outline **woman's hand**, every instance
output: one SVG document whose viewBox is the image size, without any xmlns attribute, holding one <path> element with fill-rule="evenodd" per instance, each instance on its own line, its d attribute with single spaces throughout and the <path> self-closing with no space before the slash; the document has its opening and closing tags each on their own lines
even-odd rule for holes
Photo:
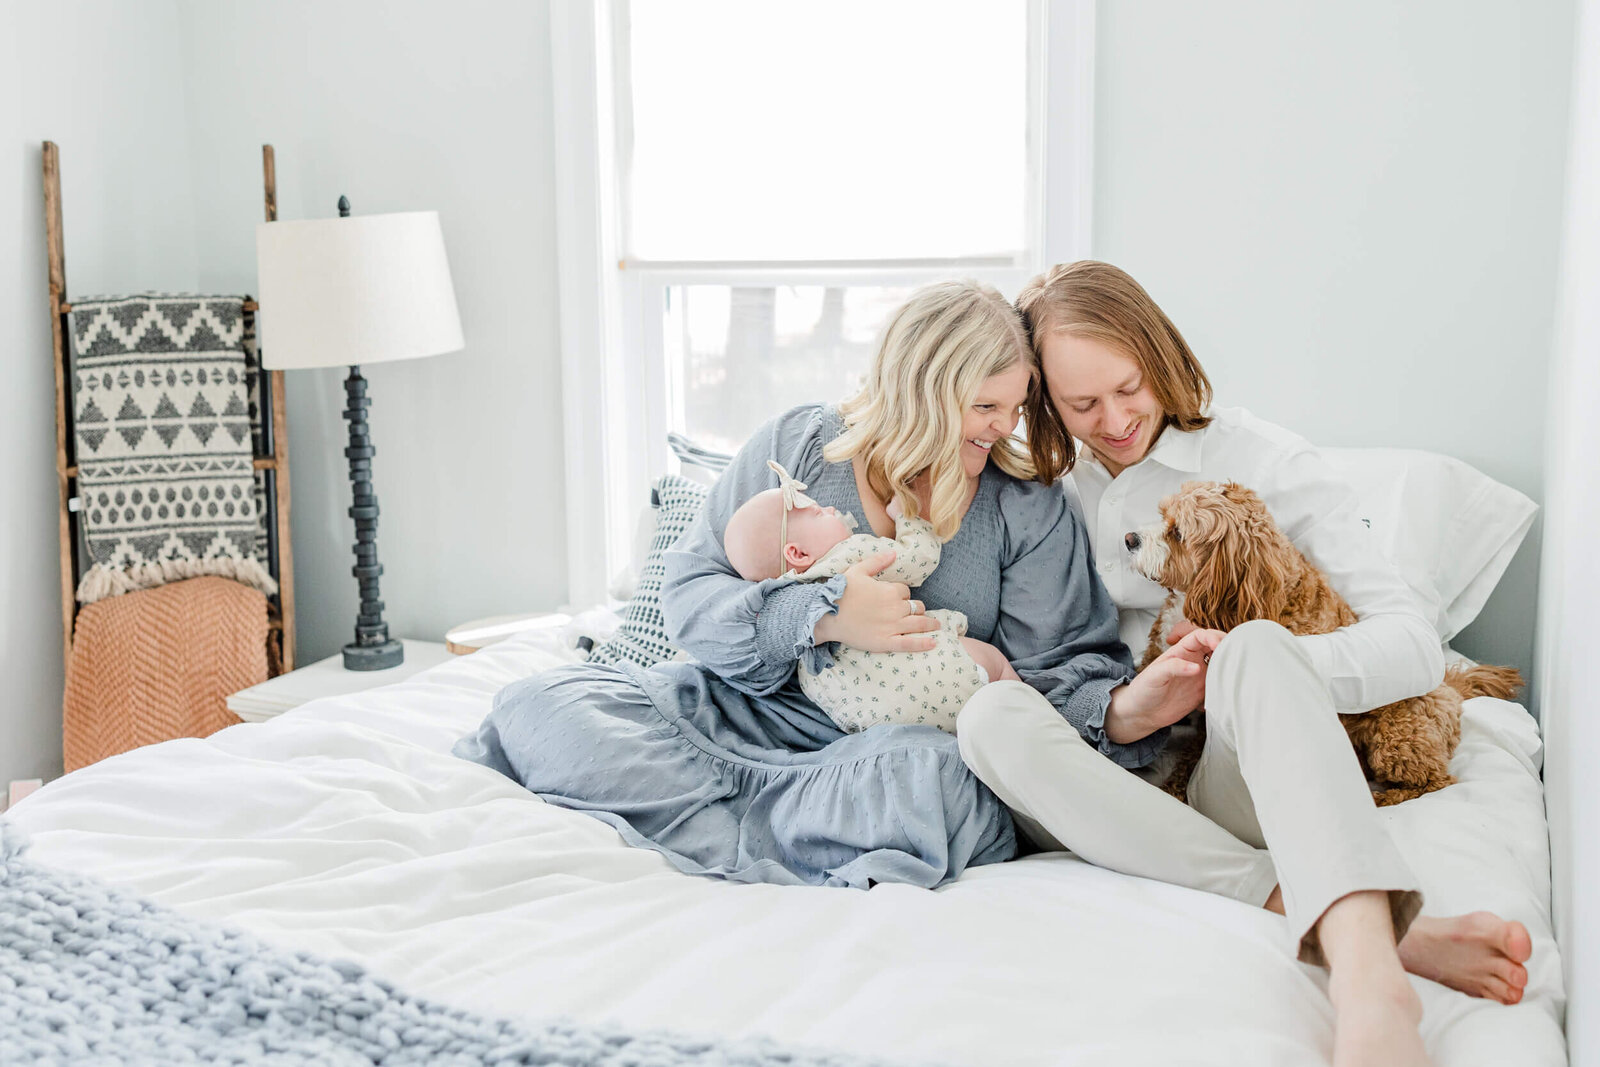
<svg viewBox="0 0 1600 1067">
<path fill-rule="evenodd" d="M 1163 727 L 1177 722 L 1204 703 L 1207 662 L 1225 634 L 1217 630 L 1191 629 L 1180 640 L 1150 664 L 1130 682 L 1113 690 L 1105 721 L 1106 733 L 1114 743 L 1127 744 L 1143 738 Z"/>
<path fill-rule="evenodd" d="M 881 581 L 875 577 L 894 562 L 895 552 L 890 549 L 845 570 L 846 587 L 838 602 L 836 613 L 822 616 L 813 628 L 814 645 L 834 641 L 868 652 L 903 652 L 926 651 L 934 648 L 934 638 L 925 635 L 940 628 L 938 620 L 928 618 L 921 603 L 910 598 L 909 587 L 903 583 Z"/>
</svg>

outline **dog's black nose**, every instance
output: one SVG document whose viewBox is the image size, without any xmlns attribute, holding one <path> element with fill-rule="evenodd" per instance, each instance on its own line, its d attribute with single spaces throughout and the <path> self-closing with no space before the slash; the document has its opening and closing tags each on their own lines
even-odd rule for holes
<svg viewBox="0 0 1600 1067">
<path fill-rule="evenodd" d="M 1126 546 L 1129 551 L 1135 551 L 1139 548 L 1141 541 L 1138 533 L 1134 532 L 1130 532 L 1125 535 L 1124 541 Z"/>
</svg>

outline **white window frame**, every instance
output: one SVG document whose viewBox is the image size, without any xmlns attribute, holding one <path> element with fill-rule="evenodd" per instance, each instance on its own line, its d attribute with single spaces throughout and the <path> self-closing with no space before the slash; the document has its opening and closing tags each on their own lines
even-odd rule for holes
<svg viewBox="0 0 1600 1067">
<path fill-rule="evenodd" d="M 624 43 L 628 0 L 552 0 L 551 25 L 560 324 L 565 457 L 569 605 L 583 608 L 605 601 L 610 579 L 629 563 L 632 536 L 652 478 L 671 469 L 664 437 L 673 421 L 669 403 L 676 394 L 665 364 L 660 309 L 666 287 L 687 284 L 752 285 L 917 285 L 953 277 L 976 277 L 1010 294 L 1045 265 L 1087 257 L 1090 249 L 1095 0 L 1028 0 L 1029 155 L 1025 247 L 1013 255 L 935 260 L 685 263 L 625 259 L 625 161 L 618 157 L 627 118 Z"/>
</svg>

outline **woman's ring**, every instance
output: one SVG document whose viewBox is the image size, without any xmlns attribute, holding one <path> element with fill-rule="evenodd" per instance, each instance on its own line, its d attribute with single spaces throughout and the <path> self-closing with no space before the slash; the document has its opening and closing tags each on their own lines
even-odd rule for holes
<svg viewBox="0 0 1600 1067">
<path fill-rule="evenodd" d="M 913 599 L 908 601 L 908 614 L 913 615 L 919 615 L 923 613 L 924 607 L 920 601 Z"/>
</svg>

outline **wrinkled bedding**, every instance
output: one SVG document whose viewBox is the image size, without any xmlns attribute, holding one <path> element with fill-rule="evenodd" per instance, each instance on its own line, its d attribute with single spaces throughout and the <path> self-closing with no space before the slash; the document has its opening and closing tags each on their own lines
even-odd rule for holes
<svg viewBox="0 0 1600 1067">
<path fill-rule="evenodd" d="M 613 829 L 586 815 L 547 804 L 495 771 L 449 755 L 450 744 L 480 723 L 502 686 L 573 658 L 554 629 L 497 644 L 385 689 L 313 702 L 270 721 L 137 750 L 54 781 L 7 815 L 33 839 L 32 860 L 95 875 L 190 915 L 220 920 L 279 946 L 355 960 L 408 991 L 493 1016 L 567 1015 L 579 1020 L 720 1036 L 760 1036 L 909 1063 L 1324 1065 L 1333 1041 L 1325 973 L 1292 960 L 1280 917 L 1220 897 L 1100 870 L 1064 854 L 975 868 L 937 891 L 883 883 L 869 890 L 736 883 L 684 874 L 656 852 L 627 846 Z M 1481 697 L 1467 703 L 1454 787 L 1383 812 L 1423 883 L 1429 915 L 1488 908 L 1527 924 L 1535 947 L 1524 1003 L 1506 1008 L 1414 978 L 1425 1005 L 1424 1038 L 1440 1067 L 1564 1064 L 1561 973 L 1551 932 L 1548 852 L 1536 725 L 1520 705 Z"/>
</svg>

